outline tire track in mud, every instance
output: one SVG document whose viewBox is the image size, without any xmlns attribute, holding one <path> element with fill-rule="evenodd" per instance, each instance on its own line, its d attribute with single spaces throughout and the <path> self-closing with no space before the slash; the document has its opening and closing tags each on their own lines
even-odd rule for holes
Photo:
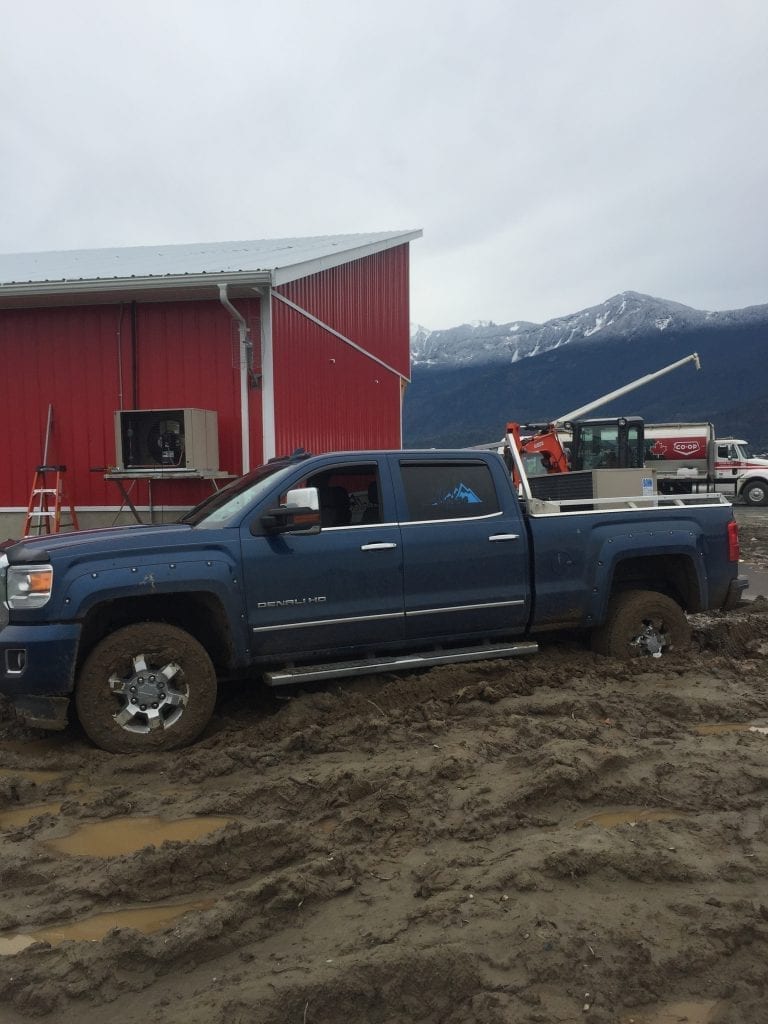
<svg viewBox="0 0 768 1024">
<path fill-rule="evenodd" d="M 695 653 L 626 665 L 594 656 L 565 638 L 534 659 L 445 667 L 418 675 L 372 678 L 275 702 L 235 690 L 221 701 L 213 727 L 197 747 L 167 755 L 105 755 L 71 735 L 44 743 L 6 716 L 0 722 L 0 814 L 38 808 L 28 822 L 0 825 L 1 931 L 5 939 L 82 921 L 95 914 L 205 902 L 152 933 L 119 926 L 97 941 L 37 942 L 0 959 L 0 1018 L 15 1023 L 48 1016 L 63 1024 L 90 1024 L 108 1015 L 121 1022 L 382 1022 L 661 1022 L 665 1007 L 689 1003 L 704 1021 L 765 1021 L 762 997 L 768 978 L 767 736 L 768 714 L 768 605 L 760 601 L 737 613 L 694 617 Z M 214 817 L 232 820 L 193 841 L 171 840 L 118 856 L 71 856 L 53 851 L 50 841 L 92 821 L 130 830 L 124 819 L 154 815 L 169 822 Z"/>
</svg>

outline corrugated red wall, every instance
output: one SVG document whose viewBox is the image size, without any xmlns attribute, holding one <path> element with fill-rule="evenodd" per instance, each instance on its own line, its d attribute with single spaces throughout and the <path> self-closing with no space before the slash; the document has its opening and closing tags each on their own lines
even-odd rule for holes
<svg viewBox="0 0 768 1024">
<path fill-rule="evenodd" d="M 53 405 L 54 421 L 47 460 L 67 465 L 66 486 L 69 498 L 79 507 L 115 506 L 121 502 L 116 487 L 90 468 L 115 465 L 114 413 L 116 409 L 193 407 L 217 410 L 219 421 L 220 467 L 235 473 L 241 472 L 239 372 L 237 364 L 237 336 L 231 318 L 218 301 L 139 304 L 88 306 L 0 311 L 0 374 L 4 383 L 4 400 L 0 405 L 0 508 L 26 506 L 34 469 L 41 461 L 48 405 Z M 156 504 L 192 504 L 208 493 L 209 484 L 181 482 L 153 484 L 153 499 Z M 261 416 L 260 391 L 251 392 L 253 446 L 261 449 Z M 258 301 L 237 303 L 245 316 L 258 319 Z M 133 495 L 139 504 L 147 501 L 145 484 Z"/>
<path fill-rule="evenodd" d="M 4 398 L 0 405 L 0 506 L 26 506 L 32 475 L 42 458 L 48 406 L 53 405 L 54 422 L 47 461 L 66 464 L 69 495 L 79 503 L 107 504 L 106 484 L 100 476 L 89 473 L 89 466 L 114 462 L 114 436 L 111 412 L 118 407 L 118 361 L 119 307 L 107 306 L 3 311 L 0 315 L 0 349 Z"/>
<path fill-rule="evenodd" d="M 364 355 L 277 299 L 272 303 L 277 454 L 286 454 L 301 446 L 316 453 L 333 450 L 399 447 L 401 443 L 401 381 L 397 375 Z M 403 374 L 409 377 L 409 248 L 405 245 L 293 282 L 276 290 L 294 303 Z"/>
</svg>

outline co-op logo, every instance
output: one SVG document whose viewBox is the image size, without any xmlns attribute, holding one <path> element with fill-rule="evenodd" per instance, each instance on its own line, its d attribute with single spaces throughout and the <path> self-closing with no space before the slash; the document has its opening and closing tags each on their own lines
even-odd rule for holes
<svg viewBox="0 0 768 1024">
<path fill-rule="evenodd" d="M 673 443 L 673 451 L 676 453 L 686 455 L 692 455 L 698 452 L 701 448 L 700 442 L 694 440 L 692 441 L 677 441 Z"/>
</svg>

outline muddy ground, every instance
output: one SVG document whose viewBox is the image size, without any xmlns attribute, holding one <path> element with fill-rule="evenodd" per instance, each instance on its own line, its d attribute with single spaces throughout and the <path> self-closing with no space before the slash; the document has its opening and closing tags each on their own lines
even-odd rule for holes
<svg viewBox="0 0 768 1024">
<path fill-rule="evenodd" d="M 77 735 L 32 734 L 0 711 L 0 1022 L 9 1024 L 41 1019 L 63 1024 L 225 1024 L 574 1024 L 764 1023 L 768 1018 L 768 603 L 760 598 L 731 614 L 695 617 L 694 652 L 626 665 L 590 654 L 576 639 L 547 644 L 539 656 L 333 685 L 288 700 L 229 689 L 203 742 L 176 755 L 122 756 L 96 751 Z M 742 532 L 745 558 L 768 567 L 768 518 L 747 511 Z"/>
</svg>

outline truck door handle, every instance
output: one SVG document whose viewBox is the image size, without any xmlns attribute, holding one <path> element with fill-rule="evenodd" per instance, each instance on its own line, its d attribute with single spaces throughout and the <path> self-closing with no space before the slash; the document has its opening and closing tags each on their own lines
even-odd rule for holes
<svg viewBox="0 0 768 1024">
<path fill-rule="evenodd" d="M 384 550 L 397 548 L 397 544 L 393 542 L 380 542 L 376 543 L 370 543 L 361 546 L 361 551 Z"/>
<path fill-rule="evenodd" d="M 520 534 L 511 533 L 506 534 L 498 534 L 489 536 L 489 542 L 511 541 L 519 539 Z"/>
</svg>

